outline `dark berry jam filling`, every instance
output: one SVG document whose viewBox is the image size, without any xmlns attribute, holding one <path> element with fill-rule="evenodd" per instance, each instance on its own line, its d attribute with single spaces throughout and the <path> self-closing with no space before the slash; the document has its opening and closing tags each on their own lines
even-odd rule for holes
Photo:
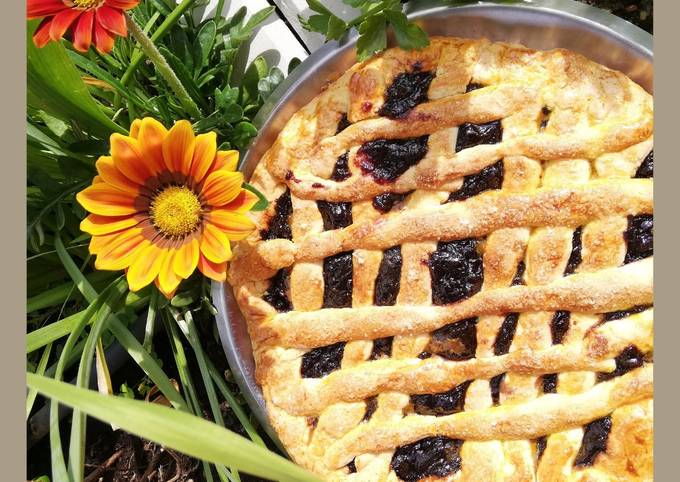
<svg viewBox="0 0 680 482">
<path fill-rule="evenodd" d="M 644 215 L 628 216 L 628 227 L 624 234 L 624 238 L 627 245 L 627 251 L 625 257 L 624 264 L 636 261 L 653 255 L 653 216 L 648 214 L 642 214 Z"/>
<path fill-rule="evenodd" d="M 653 149 L 645 158 L 637 170 L 634 177 L 637 178 L 653 178 L 654 162 Z"/>
<path fill-rule="evenodd" d="M 503 130 L 500 119 L 486 123 L 479 124 L 464 123 L 459 126 L 455 149 L 456 153 L 462 150 L 468 148 L 483 144 L 493 144 L 501 142 Z"/>
<path fill-rule="evenodd" d="M 348 468 L 348 472 L 351 473 L 356 473 L 357 471 L 355 463 L 355 459 L 351 459 L 353 460 L 346 466 Z"/>
<path fill-rule="evenodd" d="M 383 213 L 386 213 L 392 210 L 395 205 L 402 202 L 405 198 L 413 192 L 413 191 L 402 193 L 396 193 L 388 192 L 380 194 L 374 197 L 372 204 L 375 209 Z"/>
<path fill-rule="evenodd" d="M 345 346 L 345 342 L 339 342 L 339 343 L 317 348 L 305 353 L 302 358 L 301 373 L 303 378 L 320 378 L 340 368 Z"/>
<path fill-rule="evenodd" d="M 469 318 L 446 325 L 432 332 L 431 338 L 422 355 L 426 353 L 429 356 L 435 354 L 447 359 L 457 361 L 470 359 L 475 357 L 477 344 L 476 329 L 477 318 Z"/>
<path fill-rule="evenodd" d="M 483 281 L 483 265 L 482 256 L 478 249 L 479 239 L 464 239 L 447 242 L 439 242 L 436 250 L 431 255 L 428 263 L 432 281 L 432 302 L 436 305 L 443 305 L 455 302 L 473 295 L 481 289 Z"/>
<path fill-rule="evenodd" d="M 408 482 L 414 482 L 430 476 L 442 477 L 461 470 L 461 460 L 460 451 L 463 441 L 440 436 L 435 436 L 422 439 L 413 443 L 401 446 L 396 449 L 391 461 L 391 466 L 399 479 Z"/>
<path fill-rule="evenodd" d="M 593 464 L 598 454 L 606 450 L 607 443 L 612 424 L 610 415 L 609 416 L 592 421 L 584 427 L 584 433 L 581 446 L 577 455 L 574 461 L 574 466 L 588 466 Z"/>
<path fill-rule="evenodd" d="M 352 303 L 352 296 L 353 278 L 352 273 L 353 269 L 352 252 L 344 252 L 325 258 L 323 264 L 324 293 L 323 300 L 323 308 L 340 308 L 351 307 Z"/>
<path fill-rule="evenodd" d="M 490 389 L 493 405 L 495 406 L 499 405 L 500 401 L 500 387 L 502 382 L 505 377 L 506 373 L 501 374 L 497 375 L 490 379 L 489 384 L 490 382 Z"/>
<path fill-rule="evenodd" d="M 308 417 L 307 420 L 307 424 L 312 430 L 316 428 L 318 424 L 319 418 L 317 417 Z"/>
<path fill-rule="evenodd" d="M 536 448 L 536 457 L 537 461 L 540 460 L 545 450 L 547 443 L 547 437 L 545 436 L 541 436 L 543 437 L 540 437 L 535 440 Z"/>
<path fill-rule="evenodd" d="M 494 354 L 497 356 L 503 355 L 508 353 L 514 337 L 518 321 L 519 313 L 511 313 L 506 315 L 498 334 L 494 342 Z"/>
<path fill-rule="evenodd" d="M 411 167 L 419 162 L 426 154 L 428 150 L 428 135 L 419 137 L 395 140 L 381 139 L 367 142 L 360 147 L 357 153 L 357 164 L 365 175 L 371 175 L 377 183 L 384 184 L 393 182 Z"/>
<path fill-rule="evenodd" d="M 635 345 L 629 345 L 615 358 L 616 364 L 616 368 L 613 372 L 607 373 L 598 373 L 597 380 L 599 382 L 606 381 L 624 374 L 643 365 L 645 361 L 645 356 Z"/>
<path fill-rule="evenodd" d="M 573 274 L 582 261 L 581 251 L 582 249 L 582 227 L 578 227 L 573 233 L 572 242 L 572 249 L 564 272 L 564 276 L 567 276 Z"/>
<path fill-rule="evenodd" d="M 352 202 L 339 202 L 317 201 L 317 206 L 322 217 L 324 230 L 333 230 L 346 227 L 352 224 Z"/>
<path fill-rule="evenodd" d="M 550 116 L 552 112 L 548 107 L 544 106 L 541 111 L 540 122 L 539 130 L 543 130 L 547 127 L 549 120 Z"/>
<path fill-rule="evenodd" d="M 479 83 L 475 83 L 471 82 L 466 87 L 466 93 L 468 93 L 474 90 L 476 90 L 485 87 L 485 85 Z"/>
<path fill-rule="evenodd" d="M 348 159 L 348 153 L 343 153 L 336 161 L 333 171 L 331 175 L 331 180 L 338 182 L 344 181 L 352 175 L 349 168 Z"/>
<path fill-rule="evenodd" d="M 263 296 L 264 300 L 275 308 L 278 312 L 284 312 L 291 311 L 293 308 L 289 296 L 290 271 L 284 268 L 279 270 L 273 278 L 271 278 L 269 287 Z"/>
<path fill-rule="evenodd" d="M 274 214 L 269 221 L 267 228 L 260 231 L 261 240 L 282 239 L 292 240 L 292 236 L 290 224 L 290 216 L 292 213 L 292 204 L 290 191 L 286 190 L 277 200 L 275 204 Z"/>
<path fill-rule="evenodd" d="M 485 191 L 501 189 L 503 181 L 504 171 L 503 160 L 499 160 L 494 164 L 487 166 L 477 173 L 472 175 L 466 176 L 464 178 L 462 187 L 449 195 L 448 202 L 457 201 L 461 201 L 477 195 Z"/>
<path fill-rule="evenodd" d="M 448 415 L 460 412 L 464 410 L 465 396 L 471 381 L 467 381 L 458 385 L 454 388 L 446 392 L 434 394 L 425 394 L 411 395 L 411 401 L 415 413 L 422 415 L 432 415 L 439 416 Z"/>
<path fill-rule="evenodd" d="M 570 326 L 570 311 L 558 311 L 554 313 L 551 323 L 551 328 L 552 344 L 561 344 L 563 340 L 564 336 L 568 330 Z"/>
<path fill-rule="evenodd" d="M 400 287 L 400 279 L 402 264 L 401 246 L 394 246 L 384 251 L 382 259 L 375 282 L 374 299 L 374 304 L 378 306 L 390 306 L 395 304 Z"/>
<path fill-rule="evenodd" d="M 523 275 L 524 275 L 526 268 L 524 261 L 520 261 L 518 264 L 516 273 L 511 283 L 511 286 L 524 285 Z"/>
<path fill-rule="evenodd" d="M 374 340 L 373 343 L 372 351 L 369 357 L 369 360 L 376 360 L 381 358 L 390 357 L 392 352 L 393 337 L 387 337 Z"/>
<path fill-rule="evenodd" d="M 434 77 L 434 72 L 416 70 L 412 72 L 406 72 L 398 74 L 388 88 L 386 94 L 385 102 L 378 112 L 380 115 L 394 119 L 402 117 L 408 113 L 415 106 L 428 100 L 428 90 L 431 82 Z"/>
<path fill-rule="evenodd" d="M 603 321 L 606 322 L 617 320 L 627 317 L 631 315 L 640 313 L 652 307 L 652 305 L 637 305 L 625 310 L 616 311 L 612 312 L 604 313 L 603 317 Z"/>
<path fill-rule="evenodd" d="M 556 373 L 553 374 L 547 374 L 542 377 L 542 387 L 544 393 L 557 393 L 558 378 Z"/>
<path fill-rule="evenodd" d="M 377 400 L 377 396 L 374 396 L 367 399 L 366 400 L 366 409 L 363 419 L 362 417 L 362 421 L 368 421 L 373 415 L 377 409 L 378 404 Z"/>
<path fill-rule="evenodd" d="M 347 113 L 343 113 L 339 121 L 337 126 L 336 135 L 351 125 L 351 124 L 348 119 Z"/>
</svg>

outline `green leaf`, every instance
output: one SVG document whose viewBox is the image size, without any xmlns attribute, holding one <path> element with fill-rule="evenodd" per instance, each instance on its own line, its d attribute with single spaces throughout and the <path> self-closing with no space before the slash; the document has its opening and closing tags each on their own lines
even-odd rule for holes
<svg viewBox="0 0 680 482">
<path fill-rule="evenodd" d="M 429 43 L 429 39 L 427 34 L 417 25 L 409 22 L 405 14 L 402 12 L 388 10 L 384 12 L 386 17 L 393 29 L 398 45 L 406 50 L 425 48 Z"/>
<path fill-rule="evenodd" d="M 380 15 L 369 17 L 360 24 L 358 29 L 360 34 L 357 44 L 357 57 L 359 61 L 365 60 L 376 53 L 385 49 L 387 44 L 386 25 L 386 21 L 384 15 Z"/>
<path fill-rule="evenodd" d="M 300 65 L 302 61 L 297 57 L 293 57 L 290 61 L 288 65 L 287 70 L 288 75 L 290 75 L 293 70 L 299 65 Z"/>
<path fill-rule="evenodd" d="M 244 182 L 242 186 L 245 189 L 257 195 L 259 199 L 257 203 L 250 209 L 253 211 L 262 211 L 268 208 L 269 202 L 263 194 L 253 186 L 249 184 Z"/>
<path fill-rule="evenodd" d="M 336 16 L 332 16 L 328 18 L 326 38 L 330 40 L 339 40 L 345 33 L 349 26 L 343 20 Z"/>
<path fill-rule="evenodd" d="M 316 477 L 300 467 L 278 455 L 228 430 L 201 418 L 157 404 L 104 395 L 34 374 L 27 373 L 27 385 L 44 395 L 108 423 L 114 424 L 129 432 L 186 454 L 209 462 L 235 467 L 239 470 L 250 474 L 275 480 L 296 482 L 319 481 Z"/>
<path fill-rule="evenodd" d="M 268 6 L 256 12 L 249 18 L 244 27 L 244 31 L 250 32 L 265 21 L 271 14 L 275 10 L 275 6 Z"/>
<path fill-rule="evenodd" d="M 233 135 L 231 141 L 238 149 L 245 148 L 252 138 L 257 135 L 257 130 L 253 124 L 246 121 L 239 122 L 234 128 Z"/>
<path fill-rule="evenodd" d="M 216 32 L 216 23 L 211 19 L 206 22 L 200 29 L 194 42 L 194 57 L 195 55 L 194 63 L 196 73 L 200 72 L 203 66 L 207 65 L 209 56 L 215 42 Z"/>
<path fill-rule="evenodd" d="M 39 49 L 33 44 L 32 36 L 40 21 L 34 20 L 27 23 L 27 101 L 30 106 L 43 110 L 51 115 L 68 123 L 75 121 L 86 128 L 90 133 L 103 138 L 108 137 L 112 132 L 127 133 L 126 130 L 111 120 L 102 110 L 91 95 L 61 43 L 51 42 L 44 47 Z"/>
<path fill-rule="evenodd" d="M 242 85 L 247 95 L 247 100 L 256 100 L 259 94 L 258 87 L 259 80 L 267 75 L 268 67 L 266 61 L 263 56 L 257 56 L 251 63 L 245 71 L 242 81 Z"/>
</svg>

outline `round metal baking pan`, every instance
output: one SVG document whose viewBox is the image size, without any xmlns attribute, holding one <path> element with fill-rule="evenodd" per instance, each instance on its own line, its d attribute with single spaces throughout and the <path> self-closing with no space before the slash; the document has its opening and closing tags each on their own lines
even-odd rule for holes
<svg viewBox="0 0 680 482">
<path fill-rule="evenodd" d="M 652 36 L 641 29 L 605 11 L 570 0 L 534 0 L 526 3 L 508 4 L 479 4 L 456 7 L 439 6 L 437 2 L 413 2 L 409 17 L 415 20 L 431 35 L 453 36 L 471 38 L 485 37 L 491 40 L 518 43 L 537 49 L 563 48 L 578 52 L 599 63 L 624 73 L 650 92 L 653 87 L 653 69 Z M 254 121 L 261 131 L 242 159 L 241 167 L 247 180 L 261 157 L 272 144 L 279 132 L 291 116 L 316 96 L 327 82 L 335 78 L 355 63 L 356 34 L 340 42 L 330 42 L 310 55 L 276 90 L 258 114 Z M 214 282 L 212 286 L 212 299 L 218 311 L 216 320 L 223 347 L 236 381 L 252 411 L 270 436 L 277 442 L 276 436 L 268 421 L 262 393 L 254 378 L 255 370 L 251 346 L 245 323 L 229 286 Z"/>
</svg>

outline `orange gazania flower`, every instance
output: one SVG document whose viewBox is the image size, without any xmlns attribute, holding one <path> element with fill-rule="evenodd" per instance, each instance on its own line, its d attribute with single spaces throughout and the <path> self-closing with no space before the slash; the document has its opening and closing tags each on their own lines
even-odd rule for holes
<svg viewBox="0 0 680 482">
<path fill-rule="evenodd" d="M 37 47 L 44 47 L 50 40 L 57 41 L 63 37 L 67 30 L 71 28 L 74 49 L 85 52 L 89 49 L 93 39 L 97 50 L 106 54 L 113 49 L 115 35 L 127 37 L 127 26 L 123 11 L 131 9 L 138 5 L 139 0 L 27 0 L 27 13 L 28 19 L 40 18 L 45 17 L 33 36 L 33 41 Z"/>
<path fill-rule="evenodd" d="M 178 121 L 169 131 L 152 117 L 133 122 L 130 137 L 114 133 L 110 138 L 111 156 L 101 156 L 96 163 L 98 173 L 91 186 L 77 194 L 77 200 L 91 214 L 81 222 L 81 229 L 92 235 L 89 251 L 96 255 L 95 268 L 103 270 L 126 270 L 130 290 L 136 291 L 154 281 L 162 293 L 171 298 L 182 279 L 188 278 L 197 267 L 205 276 L 218 281 L 225 281 L 227 261 L 232 257 L 230 241 L 245 239 L 256 227 L 246 214 L 258 200 L 256 194 L 242 188 L 243 174 L 235 171 L 238 160 L 238 151 L 217 151 L 216 134 L 212 132 L 195 136 L 190 123 L 185 120 Z"/>
</svg>

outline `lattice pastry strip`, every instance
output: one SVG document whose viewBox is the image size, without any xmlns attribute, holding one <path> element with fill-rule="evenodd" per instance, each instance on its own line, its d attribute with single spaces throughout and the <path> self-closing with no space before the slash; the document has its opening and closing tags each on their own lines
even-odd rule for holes
<svg viewBox="0 0 680 482">
<path fill-rule="evenodd" d="M 236 247 L 229 275 L 249 327 L 256 359 L 258 381 L 263 387 L 272 423 L 294 459 L 330 480 L 582 480 L 606 477 L 651 478 L 651 434 L 652 268 L 652 177 L 651 96 L 623 76 L 566 51 L 537 52 L 520 46 L 458 39 L 435 39 L 427 49 L 407 53 L 396 49 L 350 69 L 291 119 L 250 180 L 275 202 L 265 216 L 256 216 L 261 233 Z M 645 441 L 631 449 L 631 437 Z"/>
</svg>

